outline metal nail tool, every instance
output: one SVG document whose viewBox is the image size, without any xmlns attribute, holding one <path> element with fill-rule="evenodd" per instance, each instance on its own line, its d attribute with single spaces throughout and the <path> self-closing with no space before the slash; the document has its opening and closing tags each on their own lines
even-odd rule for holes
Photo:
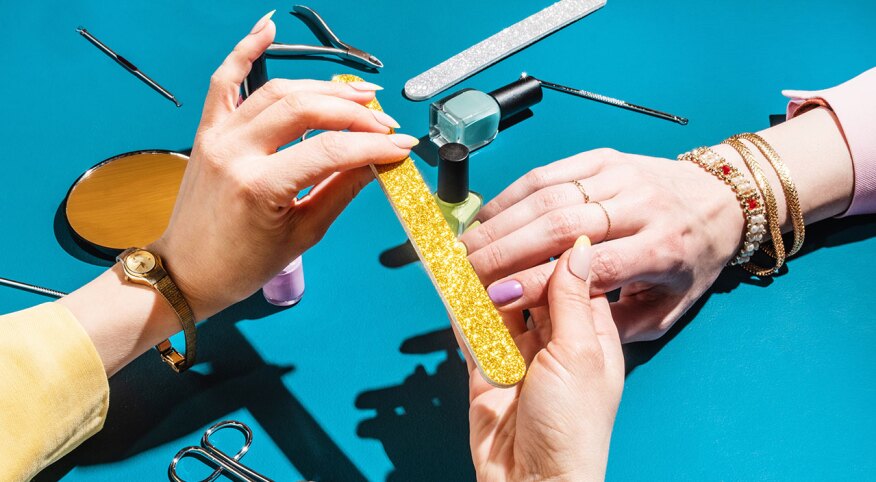
<svg viewBox="0 0 876 482">
<path fill-rule="evenodd" d="M 174 103 L 177 107 L 181 107 L 182 103 L 177 100 L 175 96 L 144 73 L 131 62 L 114 51 L 91 34 L 83 27 L 80 26 L 76 29 L 83 37 L 133 75 L 164 97 Z"/>
<path fill-rule="evenodd" d="M 0 278 L 0 285 L 3 285 L 51 297 L 58 298 L 65 297 L 67 293 L 26 283 L 21 282 L 5 278 Z"/>
<path fill-rule="evenodd" d="M 351 62 L 367 69 L 376 70 L 385 66 L 376 56 L 342 41 L 316 11 L 304 5 L 295 5 L 290 13 L 297 17 L 310 27 L 323 45 L 290 44 L 275 42 L 270 45 L 264 54 L 254 62 L 250 73 L 243 83 L 243 98 L 247 97 L 268 81 L 265 58 L 275 58 L 280 59 L 307 56 L 334 56 L 344 61 Z"/>
<path fill-rule="evenodd" d="M 683 117 L 649 108 L 599 94 L 584 90 L 570 87 L 546 81 L 540 79 L 536 79 L 543 87 L 553 90 L 591 100 L 659 118 L 677 123 L 681 125 L 687 125 L 689 121 Z M 522 77 L 526 77 L 535 78 L 523 72 Z"/>
</svg>

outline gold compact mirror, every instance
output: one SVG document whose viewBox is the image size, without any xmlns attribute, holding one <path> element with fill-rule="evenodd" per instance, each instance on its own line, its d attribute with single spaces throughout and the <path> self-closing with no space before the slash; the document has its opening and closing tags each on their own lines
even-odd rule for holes
<svg viewBox="0 0 876 482">
<path fill-rule="evenodd" d="M 65 211 L 67 221 L 74 235 L 100 251 L 110 253 L 137 246 L 145 246 L 159 238 L 168 225 L 188 160 L 188 156 L 177 152 L 160 150 L 150 150 L 125 153 L 103 161 L 87 171 L 73 184 L 67 196 Z"/>
</svg>

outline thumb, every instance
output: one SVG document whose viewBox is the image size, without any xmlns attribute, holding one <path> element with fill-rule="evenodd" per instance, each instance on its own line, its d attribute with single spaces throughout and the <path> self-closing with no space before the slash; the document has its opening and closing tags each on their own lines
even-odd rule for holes
<svg viewBox="0 0 876 482">
<path fill-rule="evenodd" d="M 572 248 L 561 256 L 556 265 L 548 286 L 548 301 L 550 312 L 551 340 L 558 343 L 572 343 L 579 346 L 593 344 L 598 347 L 591 305 L 589 280 L 592 249 L 588 236 L 581 236 Z"/>
</svg>

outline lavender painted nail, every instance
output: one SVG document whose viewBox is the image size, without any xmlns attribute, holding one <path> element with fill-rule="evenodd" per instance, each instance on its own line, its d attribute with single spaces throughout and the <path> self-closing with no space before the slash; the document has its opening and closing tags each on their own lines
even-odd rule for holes
<svg viewBox="0 0 876 482">
<path fill-rule="evenodd" d="M 509 280 L 490 286 L 487 291 L 490 298 L 496 305 L 503 305 L 514 301 L 522 297 L 523 293 L 523 286 L 517 280 Z"/>
</svg>

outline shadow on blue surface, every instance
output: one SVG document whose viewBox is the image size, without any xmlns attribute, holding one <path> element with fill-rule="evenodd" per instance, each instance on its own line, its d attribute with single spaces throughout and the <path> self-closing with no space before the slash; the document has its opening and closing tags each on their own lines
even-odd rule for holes
<svg viewBox="0 0 876 482">
<path fill-rule="evenodd" d="M 693 320 L 711 296 L 716 293 L 728 293 L 743 283 L 754 284 L 765 288 L 773 282 L 773 278 L 761 279 L 747 274 L 741 269 L 724 270 L 712 286 L 673 326 L 666 334 L 657 340 L 648 342 L 631 343 L 624 346 L 624 351 L 627 376 L 637 367 L 649 361 L 685 327 Z M 876 215 L 866 215 L 847 218 L 826 220 L 808 227 L 806 231 L 806 242 L 797 256 L 805 256 L 817 250 L 862 241 L 876 236 Z M 781 268 L 778 277 L 788 273 L 787 264 Z"/>
<path fill-rule="evenodd" d="M 240 408 L 246 408 L 269 435 L 274 443 L 303 476 L 310 480 L 365 481 L 361 473 L 284 384 L 281 377 L 294 370 L 294 366 L 279 366 L 266 363 L 235 326 L 239 320 L 263 318 L 279 310 L 263 301 L 261 293 L 255 295 L 215 316 L 199 330 L 201 366 L 211 367 L 208 373 L 199 373 L 193 370 L 181 376 L 176 375 L 156 360 L 150 351 L 110 380 L 112 400 L 104 429 L 73 452 L 42 472 L 35 480 L 40 481 L 59 480 L 75 466 L 85 466 L 119 461 L 198 431 Z"/>
<path fill-rule="evenodd" d="M 201 328 L 202 361 L 212 369 L 209 373 L 190 373 L 179 378 L 147 354 L 110 380 L 113 402 L 103 431 L 37 477 L 37 481 L 59 480 L 74 467 L 116 462 L 190 434 L 242 407 L 248 409 L 296 469 L 309 480 L 359 481 L 365 477 L 282 382 L 282 377 L 295 369 L 291 366 L 279 366 L 266 363 L 234 325 L 242 319 L 260 319 L 277 311 L 257 294 L 214 317 Z M 399 349 L 403 353 L 417 355 L 442 352 L 446 355 L 432 375 L 421 365 L 397 385 L 361 392 L 354 403 L 357 409 L 376 411 L 375 415 L 358 424 L 359 437 L 379 440 L 395 468 L 386 480 L 475 480 L 468 445 L 468 377 L 464 361 L 460 356 L 450 328 L 408 338 Z M 656 341 L 630 344 L 624 347 L 628 374 L 650 360 L 692 320 L 713 294 L 730 292 L 743 282 L 767 287 L 771 281 L 744 276 L 740 270 L 727 270 L 666 335 Z M 816 250 L 852 243 L 876 236 L 876 216 L 863 216 L 825 221 L 807 229 L 807 243 L 800 255 L 805 256 Z"/>
<path fill-rule="evenodd" d="M 455 481 L 476 480 L 469 449 L 468 400 L 468 374 L 466 365 L 458 350 L 456 339 L 451 329 L 447 328 L 406 339 L 399 350 L 403 353 L 413 355 L 442 352 L 446 355 L 433 374 L 429 374 L 423 365 L 418 365 L 412 374 L 398 385 L 361 392 L 354 405 L 359 409 L 376 411 L 375 416 L 360 422 L 357 432 L 360 437 L 379 440 L 395 469 L 387 477 L 386 481 Z"/>
</svg>

